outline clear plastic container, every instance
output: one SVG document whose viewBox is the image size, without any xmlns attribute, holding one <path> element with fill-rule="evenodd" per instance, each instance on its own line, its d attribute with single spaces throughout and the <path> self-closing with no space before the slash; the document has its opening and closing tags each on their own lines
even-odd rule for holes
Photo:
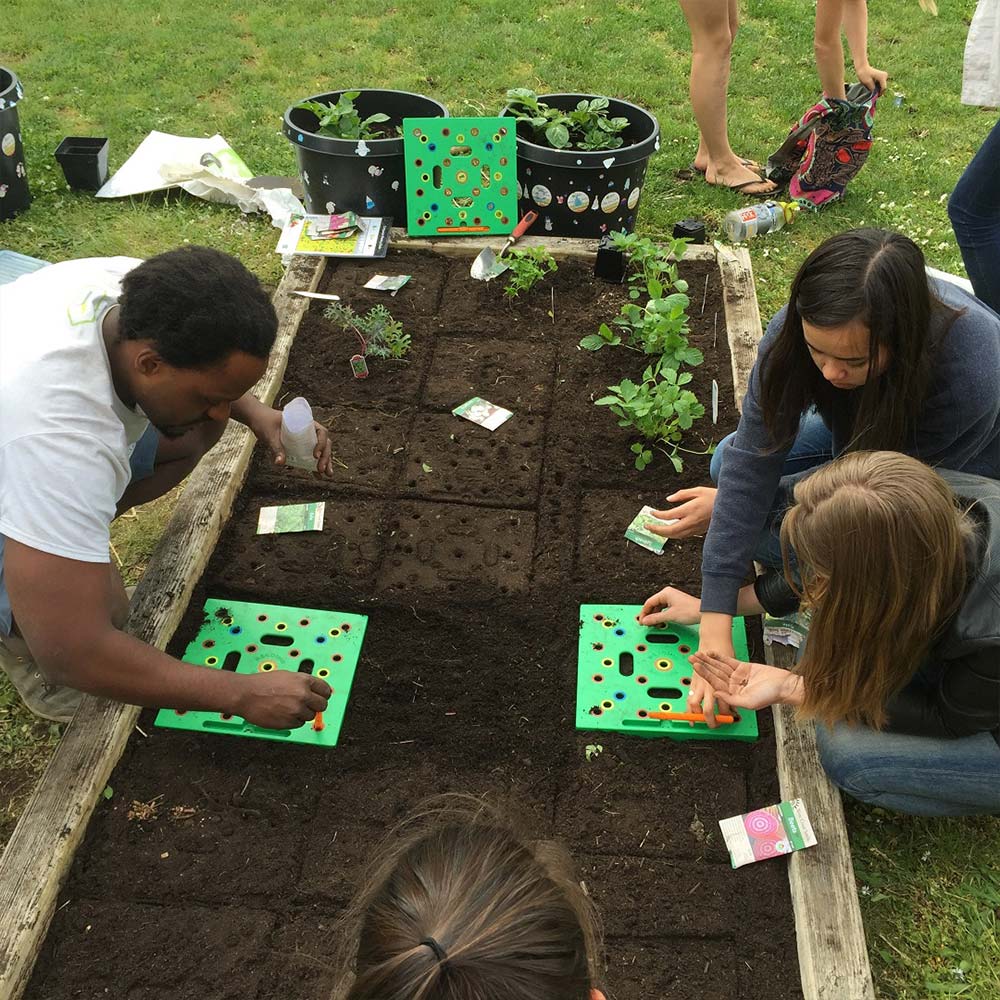
<svg viewBox="0 0 1000 1000">
<path fill-rule="evenodd" d="M 315 471 L 317 462 L 313 454 L 317 444 L 317 436 L 310 404 L 302 397 L 296 397 L 286 404 L 282 412 L 281 441 L 285 451 L 285 464 L 290 467 Z"/>
<path fill-rule="evenodd" d="M 796 202 L 784 203 L 770 200 L 763 203 L 732 211 L 726 215 L 723 225 L 728 238 L 733 242 L 743 242 L 755 236 L 777 231 L 791 222 L 799 207 Z"/>
</svg>

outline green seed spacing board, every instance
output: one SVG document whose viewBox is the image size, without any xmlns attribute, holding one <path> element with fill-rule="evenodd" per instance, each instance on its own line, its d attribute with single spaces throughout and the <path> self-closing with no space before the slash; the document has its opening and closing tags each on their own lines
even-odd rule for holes
<svg viewBox="0 0 1000 1000">
<path fill-rule="evenodd" d="M 323 717 L 324 728 L 316 732 L 311 721 L 293 730 L 270 730 L 253 725 L 238 717 L 208 712 L 163 709 L 157 714 L 156 725 L 167 728 L 211 732 L 328 747 L 337 743 L 367 624 L 367 617 L 346 613 L 208 599 L 204 607 L 205 620 L 196 638 L 188 645 L 183 657 L 184 661 L 246 674 L 280 669 L 309 673 L 326 681 L 334 689 Z"/>
<path fill-rule="evenodd" d="M 697 739 L 753 741 L 759 735 L 755 711 L 733 710 L 740 720 L 711 729 L 703 722 L 649 719 L 641 713 L 651 711 L 687 712 L 687 694 L 693 670 L 688 657 L 698 646 L 698 628 L 673 625 L 647 628 L 636 621 L 642 606 L 582 605 L 580 611 L 576 729 L 624 732 L 646 737 L 668 737 L 679 740 Z M 734 621 L 733 639 L 736 656 L 744 661 L 748 656 L 742 618 Z"/>
<path fill-rule="evenodd" d="M 497 117 L 493 118 L 406 118 L 403 124 L 408 235 L 419 236 L 510 234 L 516 225 L 517 211 L 516 139 L 514 119 Z"/>
</svg>

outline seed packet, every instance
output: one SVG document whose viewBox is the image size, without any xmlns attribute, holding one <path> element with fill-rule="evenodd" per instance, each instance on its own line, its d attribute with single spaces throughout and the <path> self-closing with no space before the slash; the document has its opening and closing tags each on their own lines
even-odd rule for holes
<svg viewBox="0 0 1000 1000">
<path fill-rule="evenodd" d="M 453 415 L 462 417 L 486 428 L 491 431 L 495 430 L 514 415 L 511 411 L 491 403 L 479 397 L 474 397 L 452 410 Z"/>
<path fill-rule="evenodd" d="M 325 512 L 325 502 L 264 507 L 260 509 L 257 530 L 257 534 L 285 533 L 322 530 Z"/>
<path fill-rule="evenodd" d="M 653 508 L 645 504 L 625 531 L 625 538 L 658 555 L 662 555 L 667 539 L 649 531 L 649 525 L 669 525 L 675 523 L 677 519 L 663 519 L 653 516 Z"/>
<path fill-rule="evenodd" d="M 719 824 L 730 856 L 733 869 L 752 863 L 814 846 L 817 841 L 803 801 L 799 798 L 785 801 L 740 815 L 721 820 Z"/>
<path fill-rule="evenodd" d="M 387 291 L 393 296 L 410 280 L 411 275 L 403 275 L 391 276 L 376 274 L 363 286 L 366 288 Z"/>
</svg>

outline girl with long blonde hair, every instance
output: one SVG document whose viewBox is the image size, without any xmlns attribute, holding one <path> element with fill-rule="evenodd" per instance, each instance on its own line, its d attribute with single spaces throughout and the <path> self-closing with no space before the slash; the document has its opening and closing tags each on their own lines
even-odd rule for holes
<svg viewBox="0 0 1000 1000">
<path fill-rule="evenodd" d="M 759 709 L 778 702 L 797 706 L 800 718 L 816 720 L 821 761 L 834 782 L 858 799 L 924 816 L 1000 812 L 1000 482 L 974 475 L 934 469 L 900 452 L 849 453 L 800 480 L 781 526 L 783 571 L 769 570 L 739 593 L 739 613 L 789 614 L 801 605 L 812 612 L 806 645 L 794 673 L 759 663 L 745 663 L 705 647 L 691 657 L 697 673 L 708 683 L 721 707 Z M 698 599 L 680 594 L 670 608 L 670 621 L 696 620 Z"/>
</svg>

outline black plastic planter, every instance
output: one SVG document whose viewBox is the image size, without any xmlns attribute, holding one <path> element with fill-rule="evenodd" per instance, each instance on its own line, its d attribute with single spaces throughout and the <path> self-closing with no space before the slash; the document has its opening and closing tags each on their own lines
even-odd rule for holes
<svg viewBox="0 0 1000 1000">
<path fill-rule="evenodd" d="M 72 189 L 97 191 L 106 182 L 108 174 L 108 157 L 109 139 L 99 137 L 68 137 L 63 139 L 54 154 L 61 166 L 68 184 Z"/>
<path fill-rule="evenodd" d="M 305 192 L 305 203 L 308 211 L 314 213 L 352 211 L 367 216 L 391 216 L 397 225 L 405 225 L 406 215 L 404 143 L 401 137 L 358 141 L 322 136 L 313 131 L 319 125 L 315 113 L 293 107 L 286 110 L 283 121 L 283 132 L 294 145 Z M 388 128 L 399 126 L 406 117 L 448 117 L 445 106 L 427 96 L 394 90 L 368 89 L 361 92 L 354 103 L 362 119 L 379 112 L 389 116 Z M 335 103 L 345 91 L 336 91 L 307 98 L 322 103 Z"/>
<path fill-rule="evenodd" d="M 598 239 L 609 231 L 634 231 L 648 159 L 659 147 L 659 124 L 651 113 L 626 101 L 610 99 L 608 117 L 626 117 L 630 123 L 621 134 L 624 141 L 620 148 L 604 151 L 559 150 L 532 142 L 533 131 L 528 123 L 519 123 L 517 145 L 518 159 L 519 215 L 534 209 L 542 216 L 541 225 L 536 225 L 534 234 Z M 542 94 L 539 99 L 550 106 L 566 111 L 572 111 L 582 99 L 592 100 L 595 95 L 573 94 Z M 505 108 L 502 114 L 511 115 L 510 108 Z"/>
<path fill-rule="evenodd" d="M 0 66 L 0 222 L 7 221 L 29 208 L 31 199 L 27 178 L 17 105 L 23 96 L 23 91 L 17 76 L 10 70 Z"/>
</svg>

